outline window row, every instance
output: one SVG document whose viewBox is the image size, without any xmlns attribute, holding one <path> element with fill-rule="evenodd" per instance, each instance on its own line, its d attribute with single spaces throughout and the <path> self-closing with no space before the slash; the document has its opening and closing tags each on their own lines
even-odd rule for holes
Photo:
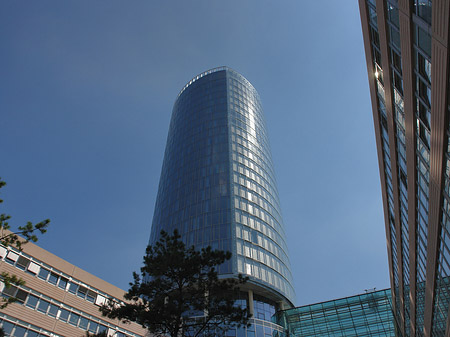
<svg viewBox="0 0 450 337">
<path fill-rule="evenodd" d="M 244 92 L 242 93 L 248 94 L 252 93 L 251 89 L 252 87 L 250 83 L 246 81 L 241 82 L 241 79 L 237 80 L 234 76 L 228 78 L 230 90 L 233 90 L 239 92 Z"/>
<path fill-rule="evenodd" d="M 241 90 L 237 87 L 232 85 L 229 85 L 229 89 L 230 97 L 237 98 L 241 100 L 242 101 L 251 101 L 259 99 L 254 95 L 254 92 L 246 89 Z"/>
<path fill-rule="evenodd" d="M 214 135 L 226 135 L 227 121 L 228 123 L 226 105 L 220 106 L 213 106 L 209 104 L 203 104 L 194 108 L 190 106 L 178 106 L 174 116 L 174 121 L 178 124 L 172 124 L 171 132 L 175 137 L 188 135 L 193 138 L 187 139 L 186 145 L 189 145 L 194 142 L 198 142 L 202 138 L 211 133 Z M 168 138 L 168 144 L 173 144 L 173 138 Z M 212 145 L 212 143 L 205 141 L 205 145 Z M 190 112 L 195 109 L 195 113 Z"/>
<path fill-rule="evenodd" d="M 233 144 L 239 144 L 235 146 L 241 146 L 257 154 L 258 157 L 263 158 L 266 163 L 269 163 L 269 156 L 266 151 L 255 151 L 255 146 L 248 146 L 248 142 L 244 140 L 240 137 L 238 136 L 232 135 L 232 138 Z M 251 170 L 257 174 L 263 179 L 269 183 L 270 184 L 274 184 L 273 173 L 269 174 L 268 174 L 264 168 L 261 168 L 257 165 L 244 165 L 246 168 Z M 267 153 L 265 154 L 262 153 Z"/>
<path fill-rule="evenodd" d="M 234 116 L 239 119 L 246 124 L 259 133 L 263 133 L 262 128 L 263 130 L 264 126 L 262 122 L 263 118 L 261 111 L 259 111 L 256 105 L 254 100 L 243 100 L 239 97 L 232 97 L 236 95 L 232 91 L 229 96 L 229 101 L 230 110 L 237 112 Z"/>
<path fill-rule="evenodd" d="M 231 90 L 229 90 L 230 97 L 234 97 L 239 101 L 243 103 L 247 111 L 252 111 L 253 115 L 254 114 L 261 119 L 263 118 L 262 113 L 263 109 L 260 101 L 259 96 L 255 89 L 252 87 L 248 90 L 236 90 L 236 87 L 231 86 Z M 248 86 L 251 86 L 250 82 Z"/>
<path fill-rule="evenodd" d="M 123 302 L 118 299 L 113 298 L 108 295 L 103 293 L 96 289 L 84 284 L 81 282 L 49 266 L 45 267 L 43 263 L 37 260 L 36 260 L 22 252 L 15 250 L 12 248 L 7 249 L 0 246 L 0 259 L 3 258 L 5 262 L 12 265 L 53 285 L 63 290 L 71 293 L 85 300 L 98 305 L 102 305 L 106 300 L 106 298 L 111 298 L 118 302 Z"/>
<path fill-rule="evenodd" d="M 12 317 L 5 314 L 0 314 L 0 325 L 4 332 L 6 336 L 23 337 L 46 337 L 50 336 L 55 337 L 64 337 L 51 332 L 50 332 L 21 320 Z"/>
<path fill-rule="evenodd" d="M 231 125 L 236 126 L 235 130 L 239 130 L 239 137 L 244 140 L 243 145 L 245 145 L 259 157 L 266 159 L 270 150 L 267 135 L 265 129 L 265 125 L 263 120 L 258 120 L 258 117 L 252 112 L 245 111 L 236 106 L 230 110 Z M 245 124 L 245 128 L 241 126 Z M 237 134 L 233 132 L 232 134 Z"/>
<path fill-rule="evenodd" d="M 237 254 L 261 263 L 273 269 L 278 272 L 278 273 L 287 277 L 290 273 L 288 269 L 278 258 L 273 256 L 273 255 L 268 253 L 261 248 L 248 243 L 242 242 L 241 240 L 237 240 L 236 244 L 237 246 Z"/>
<path fill-rule="evenodd" d="M 379 81 L 381 80 L 377 80 L 377 93 L 380 100 L 385 101 L 385 92 L 383 84 Z"/>
<path fill-rule="evenodd" d="M 236 137 L 242 139 L 243 145 L 245 145 L 244 141 L 253 144 L 258 144 L 259 148 L 262 153 L 270 154 L 271 153 L 269 144 L 268 139 L 266 135 L 255 135 L 247 132 L 239 128 L 237 128 L 233 125 L 231 125 L 231 135 Z M 270 158 L 268 158 L 268 161 L 262 163 L 262 169 L 267 170 L 267 173 L 273 176 L 273 171 L 272 167 L 267 164 L 271 162 Z M 254 170 L 259 173 L 256 168 Z M 232 136 L 232 140 L 235 141 L 235 140 Z M 251 166 L 246 164 L 246 166 Z"/>
<path fill-rule="evenodd" d="M 207 247 L 209 245 L 213 248 L 227 251 L 230 250 L 231 245 L 230 232 L 230 224 L 226 225 L 223 225 L 211 227 L 208 227 L 202 230 L 193 231 L 187 232 L 182 232 L 184 239 L 185 244 L 189 247 L 192 246 L 196 246 L 197 249 L 201 246 Z"/>
<path fill-rule="evenodd" d="M 264 163 L 260 162 L 258 163 L 251 158 L 244 155 L 244 153 L 240 153 L 237 151 L 233 151 L 231 154 L 232 162 L 237 166 L 233 166 L 233 170 L 237 171 L 239 166 L 241 166 L 246 169 L 249 170 L 248 174 L 253 173 L 255 178 L 254 180 L 258 182 L 260 186 L 260 190 L 262 191 L 261 195 L 267 200 L 272 203 L 275 201 L 274 196 L 276 196 L 276 191 L 271 187 L 275 187 L 274 179 L 274 175 L 273 170 L 269 162 Z M 267 189 L 261 188 L 263 184 Z"/>
<path fill-rule="evenodd" d="M 242 185 L 234 185 L 233 190 L 234 190 L 234 194 L 237 198 L 241 197 L 241 198 L 253 203 L 269 211 L 279 221 L 281 221 L 281 216 L 278 210 L 280 206 L 276 203 L 272 203 L 257 193 L 248 189 Z M 275 198 L 271 198 L 274 200 L 275 202 Z"/>
<path fill-rule="evenodd" d="M 228 151 L 228 144 L 226 140 L 220 144 L 205 145 L 205 139 L 200 139 L 193 142 L 179 147 L 170 154 L 172 164 L 173 162 L 178 167 L 182 167 L 184 171 L 192 171 L 197 174 L 193 176 L 193 179 L 208 176 L 208 173 L 213 173 L 213 171 L 224 171 L 224 169 L 215 165 L 218 163 L 224 163 L 228 159 L 227 155 Z M 182 178 L 185 176 L 177 173 L 179 172 L 172 169 L 171 174 L 172 179 L 177 179 Z M 203 138 L 221 138 L 213 135 L 212 136 L 200 137 Z M 201 171 L 199 171 L 200 168 L 205 168 Z"/>
<path fill-rule="evenodd" d="M 233 168 L 236 172 L 238 170 L 237 165 L 241 166 L 246 169 L 250 171 L 248 173 L 249 175 L 252 171 L 254 175 L 260 177 L 258 178 L 265 181 L 270 185 L 275 185 L 273 172 L 269 170 L 267 163 L 264 168 L 254 162 L 248 158 L 241 155 L 239 155 L 240 160 L 234 162 L 233 165 L 234 164 Z"/>
<path fill-rule="evenodd" d="M 253 205 L 244 199 L 235 198 L 234 204 L 235 206 L 235 210 L 240 212 L 235 212 L 235 217 L 237 222 L 247 225 L 245 222 L 248 220 L 242 217 L 238 218 L 241 214 L 248 218 L 249 217 L 254 219 L 258 219 L 258 223 L 263 223 L 267 224 L 273 228 L 276 232 L 280 233 L 284 233 L 284 231 L 281 224 L 276 220 L 273 217 L 269 212 L 257 206 Z"/>
<path fill-rule="evenodd" d="M 254 136 L 257 140 L 256 144 L 261 142 L 267 144 L 267 132 L 265 129 L 265 124 L 264 119 L 263 112 L 254 106 L 253 102 L 244 102 L 237 100 L 230 99 L 229 104 L 229 111 L 232 123 L 233 125 L 242 124 L 246 125 L 246 127 L 242 127 L 241 129 L 245 130 L 245 134 Z M 235 123 L 238 121 L 240 123 Z"/>
<path fill-rule="evenodd" d="M 275 217 L 280 218 L 278 210 L 274 208 L 272 204 L 258 194 L 257 193 L 253 193 L 245 188 L 241 188 L 239 194 L 234 194 L 241 197 L 266 210 L 275 216 Z M 240 172 L 244 171 L 244 172 L 249 170 L 244 170 L 240 166 L 238 172 L 239 176 L 239 181 L 241 185 L 244 185 L 244 179 L 255 180 L 251 177 L 255 175 L 251 171 L 248 176 Z M 246 178 L 242 177 L 245 176 Z"/>
<path fill-rule="evenodd" d="M 250 95 L 250 94 L 254 95 L 254 91 L 253 87 L 250 82 L 249 82 L 239 74 L 239 79 L 238 79 L 234 77 L 229 77 L 229 81 L 230 89 L 234 91 L 241 92 L 246 93 L 244 94 Z M 238 74 L 234 74 L 232 75 L 236 75 Z"/>
<path fill-rule="evenodd" d="M 444 195 L 442 208 L 441 229 L 440 242 L 440 246 L 439 250 L 440 258 L 439 269 L 442 277 L 450 277 L 450 201 L 449 203 L 450 197 L 449 189 L 445 188 L 443 193 Z M 449 186 L 450 178 L 449 180 L 450 164 L 450 152 L 447 153 L 445 157 L 446 161 L 446 172 L 444 176 L 445 182 L 445 187 Z M 448 145 L 450 145 L 450 139 L 448 139 Z"/>
<path fill-rule="evenodd" d="M 24 305 L 29 308 L 56 319 L 70 324 L 83 330 L 92 332 L 93 333 L 99 333 L 108 330 L 108 323 L 102 320 L 97 318 L 93 320 L 91 316 L 75 309 L 65 305 L 58 301 L 52 299 L 25 287 L 19 288 L 15 286 L 8 287 L 3 287 L 2 296 L 8 298 L 12 297 L 16 299 L 16 303 Z M 134 336 L 138 336 L 128 331 L 125 333 L 119 331 L 115 331 L 117 337 Z M 118 328 L 113 329 L 117 330 Z"/>
<path fill-rule="evenodd" d="M 267 153 L 270 151 L 264 139 L 257 138 L 255 135 L 250 134 L 237 128 L 238 132 L 232 132 L 231 140 L 241 145 L 254 152 L 261 157 L 267 156 Z M 234 127 L 233 131 L 237 129 Z"/>
<path fill-rule="evenodd" d="M 375 7 L 374 7 L 369 4 L 368 3 L 368 8 L 369 20 L 370 24 L 374 26 L 373 27 L 377 28 L 377 15 Z"/>
<path fill-rule="evenodd" d="M 275 191 L 273 189 L 273 181 L 272 179 L 272 183 L 262 177 L 258 174 L 253 171 L 249 171 L 248 174 L 252 176 L 252 180 L 256 182 L 261 186 L 272 194 L 275 194 Z M 244 147 L 240 145 L 232 144 L 232 151 L 238 155 L 241 155 L 252 160 L 253 160 L 258 163 L 263 162 L 257 158 L 249 151 Z"/>
<path fill-rule="evenodd" d="M 244 274 L 251 276 L 276 288 L 288 298 L 293 298 L 295 295 L 292 287 L 288 281 L 283 277 L 272 269 L 263 264 L 259 263 L 259 262 L 247 259 L 241 256 L 237 257 L 238 268 L 238 272 Z"/>
<path fill-rule="evenodd" d="M 249 226 L 252 227 L 256 226 L 260 232 L 262 232 L 273 240 L 277 242 L 283 239 L 277 232 L 273 230 L 274 226 L 273 224 L 267 224 L 263 222 L 256 218 L 253 218 L 256 223 L 254 226 L 252 218 L 250 215 L 248 222 L 247 219 L 241 219 L 245 224 L 249 223 Z M 245 186 L 236 184 L 233 188 L 234 191 L 235 199 L 244 200 L 253 200 L 255 196 L 262 197 L 254 191 L 250 189 Z M 272 206 L 269 212 L 274 215 L 274 221 L 282 222 L 281 216 L 279 213 L 279 205 L 270 203 L 271 207 Z M 250 199 L 250 194 L 254 195 Z M 268 227 L 263 229 L 262 226 Z"/>
<path fill-rule="evenodd" d="M 234 117 L 233 119 L 232 117 L 232 124 L 238 128 L 242 129 L 243 130 L 247 133 L 257 135 L 262 134 L 261 128 L 257 128 L 255 124 L 248 124 L 246 121 L 239 118 Z M 230 109 L 234 110 L 235 111 L 239 111 L 239 105 L 231 104 L 230 105 Z"/>
<path fill-rule="evenodd" d="M 400 109 L 396 107 L 395 106 L 395 111 L 397 126 L 403 130 L 404 133 L 405 127 L 405 116 L 404 112 Z"/>
<path fill-rule="evenodd" d="M 381 58 L 380 45 L 379 35 L 377 29 L 371 25 L 369 26 L 371 41 L 375 64 L 376 63 L 380 68 L 382 64 Z"/>
<path fill-rule="evenodd" d="M 251 142 L 246 141 L 252 133 L 247 132 L 240 129 L 241 136 L 237 136 L 235 142 L 232 143 L 237 147 L 240 148 L 240 153 L 245 153 L 247 157 L 251 158 L 254 157 L 253 160 L 262 166 L 267 165 L 267 163 L 270 163 L 270 151 L 266 148 L 260 146 L 256 146 Z M 261 139 L 255 135 L 255 139 L 257 139 L 256 144 L 262 143 Z M 240 139 L 240 143 L 236 140 Z M 238 127 L 234 129 L 239 130 Z M 237 133 L 232 132 L 233 135 Z M 234 147 L 233 150 L 237 150 Z"/>
<path fill-rule="evenodd" d="M 236 209 L 240 209 L 245 212 L 249 213 L 249 214 L 262 219 L 267 222 L 266 218 L 272 218 L 274 223 L 277 224 L 281 221 L 281 216 L 275 209 L 272 205 L 268 204 L 264 205 L 267 207 L 263 207 L 245 198 L 240 197 L 235 195 L 234 200 L 234 206 Z"/>
<path fill-rule="evenodd" d="M 268 239 L 267 236 L 263 235 L 258 231 L 256 226 L 253 227 L 249 224 L 242 224 L 245 226 L 241 226 L 242 222 L 237 221 L 236 228 L 236 237 L 248 242 L 252 242 L 253 244 L 257 245 L 281 259 L 286 264 L 288 260 L 286 250 L 279 246 L 281 245 L 286 247 L 284 240 L 280 240 L 280 241 Z M 241 215 L 240 220 L 246 217 Z M 252 218 L 247 220 L 253 220 Z"/>
<path fill-rule="evenodd" d="M 269 202 L 270 204 L 275 205 L 279 208 L 278 194 L 277 193 L 275 189 L 267 190 L 263 188 L 261 187 L 263 186 L 256 184 L 253 180 L 252 183 L 252 191 L 256 192 L 257 194 Z M 246 166 L 244 167 L 249 167 L 249 166 L 245 164 L 252 161 L 247 158 L 241 154 L 236 153 L 232 153 L 232 159 L 234 163 L 236 163 Z M 237 182 L 236 180 L 235 183 Z M 273 185 L 268 185 L 271 186 Z"/>
<path fill-rule="evenodd" d="M 176 109 L 172 119 L 174 128 L 171 131 L 184 130 L 188 132 L 192 130 L 191 127 L 201 118 L 195 119 L 188 119 L 187 116 L 191 116 L 190 112 L 195 111 L 201 111 L 207 114 L 215 114 L 219 112 L 227 112 L 227 102 L 226 93 L 223 87 L 220 87 L 220 82 L 219 84 L 218 88 L 207 97 L 201 93 L 191 92 L 190 96 L 184 97 L 176 102 L 174 106 Z"/>
<path fill-rule="evenodd" d="M 431 58 L 431 35 L 426 31 L 422 28 L 416 24 L 414 24 L 414 38 L 416 47 L 420 49 L 424 54 Z"/>
<path fill-rule="evenodd" d="M 450 235 L 448 226 L 450 225 L 450 219 L 449 215 L 444 212 L 442 218 L 442 226 L 440 238 L 439 255 L 440 253 L 439 264 L 439 271 L 442 277 L 450 277 Z M 448 206 L 448 201 L 447 204 Z"/>
<path fill-rule="evenodd" d="M 431 26 L 432 12 L 432 0 L 413 0 L 414 6 L 414 12 L 417 16 L 421 18 L 427 23 Z"/>
<path fill-rule="evenodd" d="M 269 142 L 265 128 L 264 120 L 263 122 L 261 119 L 260 123 L 251 122 L 251 119 L 256 118 L 258 116 L 253 117 L 253 110 L 251 114 L 238 106 L 230 104 L 230 117 L 231 121 L 232 133 L 238 135 L 242 138 L 248 141 L 252 144 L 258 144 L 258 151 L 262 152 L 262 153 L 270 151 Z"/>
<path fill-rule="evenodd" d="M 397 28 L 394 23 L 393 25 L 390 21 L 388 24 L 388 36 L 391 49 L 392 48 L 394 48 L 398 50 L 399 53 L 401 50 L 400 33 L 398 27 Z"/>
<path fill-rule="evenodd" d="M 183 227 L 185 231 L 189 231 L 201 229 L 222 224 L 230 223 L 230 212 L 229 201 L 227 201 L 227 206 L 223 208 L 219 208 L 215 210 L 211 209 L 210 200 L 206 200 L 200 202 L 184 205 L 182 209 L 178 210 L 173 209 L 173 211 L 163 211 L 158 214 L 159 222 L 170 224 L 176 224 Z"/>
<path fill-rule="evenodd" d="M 431 107 L 431 86 L 423 81 L 420 76 L 416 76 L 416 92 L 418 97 L 424 102 L 427 107 Z"/>
<path fill-rule="evenodd" d="M 418 235 L 417 237 L 416 248 L 416 283 L 419 282 L 425 282 L 426 268 L 426 241 L 425 243 L 426 238 L 421 237 L 423 236 Z"/>
<path fill-rule="evenodd" d="M 430 153 L 429 148 L 428 146 L 424 144 L 424 142 L 421 137 L 417 137 L 417 159 L 420 160 L 424 161 L 427 166 L 429 167 L 430 161 Z"/>
<path fill-rule="evenodd" d="M 391 217 L 389 220 L 390 226 L 389 225 L 390 231 L 391 253 L 391 257 L 393 269 L 394 287 L 398 287 L 399 285 L 398 269 L 397 254 L 397 244 L 394 219 L 392 213 L 391 214 L 390 213 Z"/>
</svg>

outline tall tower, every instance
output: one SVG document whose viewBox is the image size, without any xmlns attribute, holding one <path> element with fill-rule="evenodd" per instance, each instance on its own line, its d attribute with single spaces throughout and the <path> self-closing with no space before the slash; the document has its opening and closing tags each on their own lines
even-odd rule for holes
<svg viewBox="0 0 450 337">
<path fill-rule="evenodd" d="M 177 228 L 186 245 L 201 248 L 206 246 L 232 252 L 232 259 L 221 266 L 219 272 L 222 277 L 236 277 L 240 272 L 251 279 L 242 291 L 242 303 L 248 306 L 254 317 L 254 326 L 248 330 L 237 331 L 237 336 L 264 336 L 268 329 L 279 329 L 269 321 L 276 309 L 291 306 L 294 296 L 290 266 L 266 127 L 258 93 L 248 80 L 230 68 L 220 67 L 201 73 L 186 84 L 178 95 L 173 108 L 149 243 L 157 242 L 161 230 L 171 233 Z"/>
<path fill-rule="evenodd" d="M 449 310 L 450 296 L 450 205 L 449 78 L 449 40 L 450 2 L 446 0 L 359 0 L 373 114 L 380 171 L 394 313 L 404 336 L 450 336 Z"/>
</svg>

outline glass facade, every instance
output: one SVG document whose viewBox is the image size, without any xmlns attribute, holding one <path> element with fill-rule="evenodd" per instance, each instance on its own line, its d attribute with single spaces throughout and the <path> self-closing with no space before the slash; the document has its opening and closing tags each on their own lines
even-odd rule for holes
<svg viewBox="0 0 450 337">
<path fill-rule="evenodd" d="M 229 146 L 226 71 L 218 71 L 198 79 L 184 89 L 177 99 L 174 106 L 169 131 L 152 226 L 150 245 L 158 240 L 161 229 L 172 234 L 174 229 L 178 229 L 186 245 L 201 248 L 209 246 L 226 251 L 232 251 L 232 221 Z M 220 274 L 233 274 L 233 268 L 231 260 L 220 267 Z"/>
<path fill-rule="evenodd" d="M 230 158 L 230 169 L 232 173 L 231 188 L 233 211 L 233 228 L 235 233 L 233 237 L 236 247 L 237 268 L 234 272 L 245 274 L 268 287 L 273 288 L 292 301 L 294 293 L 291 283 L 291 275 L 286 243 L 271 156 L 263 112 L 258 94 L 251 84 L 241 75 L 233 71 L 229 71 L 227 79 L 228 91 L 228 104 L 231 145 Z"/>
<path fill-rule="evenodd" d="M 232 252 L 232 259 L 220 266 L 219 274 L 226 277 L 236 276 L 240 273 L 249 277 L 256 298 L 262 289 L 266 293 L 264 302 L 268 305 L 273 301 L 272 309 L 267 309 L 271 314 L 280 303 L 290 306 L 295 299 L 285 237 L 269 144 L 262 108 L 258 93 L 248 80 L 233 70 L 226 67 L 220 67 L 205 72 L 195 77 L 181 90 L 174 104 L 162 169 L 149 244 L 157 242 L 161 230 L 171 233 L 175 228 L 179 231 L 186 245 L 198 248 L 210 247 Z M 264 321 L 269 315 L 259 313 L 253 317 L 264 316 Z"/>
<path fill-rule="evenodd" d="M 317 337 L 340 336 L 344 337 L 359 336 L 370 336 L 375 337 L 398 336 L 398 330 L 395 321 L 392 309 L 391 294 L 390 290 L 381 290 L 345 298 L 299 307 L 279 312 L 273 317 L 276 322 L 284 327 L 286 336 L 295 337 Z"/>
</svg>

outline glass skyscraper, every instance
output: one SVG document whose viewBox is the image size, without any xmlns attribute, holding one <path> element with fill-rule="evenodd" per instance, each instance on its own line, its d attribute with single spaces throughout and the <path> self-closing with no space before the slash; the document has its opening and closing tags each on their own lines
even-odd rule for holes
<svg viewBox="0 0 450 337">
<path fill-rule="evenodd" d="M 294 297 L 292 279 L 268 137 L 259 95 L 250 82 L 237 72 L 227 67 L 220 67 L 202 73 L 188 82 L 178 95 L 173 108 L 149 243 L 157 242 L 161 230 L 172 233 L 174 229 L 178 230 L 187 246 L 193 245 L 199 249 L 208 246 L 213 248 L 232 252 L 232 259 L 221 266 L 219 272 L 222 277 L 236 277 L 240 272 L 251 279 L 242 290 L 241 304 L 248 306 L 254 320 L 251 328 L 230 332 L 231 337 L 235 332 L 239 336 L 268 336 L 282 328 L 269 321 L 275 310 L 291 307 Z"/>
</svg>

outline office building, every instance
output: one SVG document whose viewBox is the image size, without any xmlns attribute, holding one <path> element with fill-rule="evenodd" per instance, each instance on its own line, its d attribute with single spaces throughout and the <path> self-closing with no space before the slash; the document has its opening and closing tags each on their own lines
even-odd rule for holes
<svg viewBox="0 0 450 337">
<path fill-rule="evenodd" d="M 113 299 L 119 303 L 123 301 L 124 291 L 98 278 L 31 243 L 23 245 L 23 251 L 19 251 L 12 247 L 6 248 L 0 245 L 0 272 L 6 272 L 21 278 L 27 282 L 22 286 L 16 286 L 6 287 L 0 282 L 0 292 L 3 298 L 7 298 L 11 296 L 17 298 L 17 302 L 11 304 L 0 311 L 0 323 L 7 336 L 24 337 L 50 336 L 55 337 L 84 337 L 88 330 L 91 334 L 106 331 L 108 337 L 141 337 L 146 336 L 146 332 L 139 324 L 133 323 L 127 324 L 104 317 L 100 313 L 99 306 L 109 299 Z"/>
<path fill-rule="evenodd" d="M 336 336 L 349 337 L 356 336 L 361 337 L 365 336 L 369 337 L 394 337 L 399 336 L 393 314 L 391 303 L 391 293 L 390 289 L 386 289 L 378 291 L 372 290 L 362 294 L 299 307 L 277 312 L 275 316 L 277 323 L 282 325 L 285 331 L 285 336 L 294 337 L 323 337 Z"/>
<path fill-rule="evenodd" d="M 448 48 L 449 38 L 450 3 L 446 0 L 359 0 L 377 148 L 383 201 L 391 286 L 395 316 L 403 336 L 448 336 L 450 332 L 449 313 L 450 291 L 449 287 L 450 265 L 450 185 L 449 100 L 449 52 Z"/>
<path fill-rule="evenodd" d="M 172 233 L 174 229 L 178 230 L 187 246 L 194 246 L 199 249 L 207 246 L 231 252 L 233 258 L 220 266 L 219 273 L 221 277 L 237 277 L 239 272 L 251 278 L 243 290 L 242 304 L 248 303 L 250 311 L 254 317 L 251 329 L 237 331 L 237 336 L 266 336 L 280 328 L 269 322 L 276 308 L 291 307 L 294 297 L 290 268 L 277 190 L 263 111 L 258 93 L 248 80 L 230 68 L 220 67 L 202 73 L 187 83 L 178 95 L 174 105 L 170 124 L 149 244 L 157 242 L 161 230 Z"/>
</svg>

